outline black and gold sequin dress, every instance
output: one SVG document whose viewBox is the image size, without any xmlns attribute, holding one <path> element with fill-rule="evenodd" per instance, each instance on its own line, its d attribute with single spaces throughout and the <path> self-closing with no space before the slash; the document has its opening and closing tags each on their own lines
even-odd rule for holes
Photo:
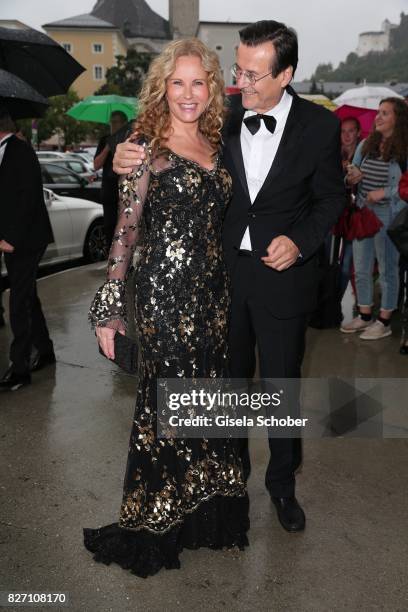
<svg viewBox="0 0 408 612">
<path fill-rule="evenodd" d="M 248 499 L 235 439 L 157 439 L 156 434 L 156 378 L 210 378 L 227 376 L 227 328 L 229 305 L 228 282 L 222 256 L 221 229 L 225 209 L 231 194 L 231 180 L 218 155 L 211 171 L 170 151 L 129 175 L 120 182 L 120 204 L 119 217 L 109 257 L 107 280 L 97 293 L 91 307 L 90 316 L 93 324 L 117 328 L 120 321 L 126 325 L 125 281 L 141 220 L 144 227 L 142 248 L 135 275 L 136 289 L 135 315 L 141 354 L 135 412 L 131 433 L 122 504 L 118 522 L 99 529 L 84 529 L 84 543 L 96 560 L 108 564 L 113 561 L 143 577 L 156 573 L 161 567 L 176 568 L 180 566 L 178 556 L 183 548 L 247 546 L 248 514 Z"/>
</svg>

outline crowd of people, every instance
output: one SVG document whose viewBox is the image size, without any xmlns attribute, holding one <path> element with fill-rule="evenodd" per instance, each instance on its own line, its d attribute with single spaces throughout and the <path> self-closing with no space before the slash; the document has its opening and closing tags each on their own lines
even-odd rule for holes
<svg viewBox="0 0 408 612">
<path fill-rule="evenodd" d="M 408 132 L 408 106 L 405 101 L 398 98 L 388 98 L 381 101 L 372 131 L 367 138 L 356 146 L 351 163 L 346 162 L 346 181 L 351 191 L 356 190 L 354 195 L 357 207 L 367 206 L 381 222 L 381 226 L 374 235 L 352 240 L 352 258 L 355 275 L 355 286 L 358 310 L 358 315 L 350 322 L 341 326 L 342 333 L 360 333 L 359 337 L 363 340 L 378 340 L 391 335 L 391 317 L 398 308 L 400 289 L 400 258 L 403 269 L 404 260 L 386 232 L 394 218 L 407 204 L 399 195 L 399 184 L 401 177 L 407 170 Z M 375 263 L 377 262 L 381 295 L 379 315 L 374 320 L 374 280 L 373 275 Z M 350 256 L 347 250 L 351 247 L 346 243 L 346 256 L 342 266 L 343 275 L 350 270 Z M 344 150 L 345 139 L 350 133 L 351 121 L 343 121 L 342 136 Z M 403 350 L 408 342 L 404 337 Z M 357 135 L 356 126 L 353 133 Z"/>
</svg>

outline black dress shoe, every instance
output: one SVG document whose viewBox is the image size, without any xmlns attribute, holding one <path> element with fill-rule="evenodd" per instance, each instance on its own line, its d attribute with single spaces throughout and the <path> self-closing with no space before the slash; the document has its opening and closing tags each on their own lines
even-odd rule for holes
<svg viewBox="0 0 408 612">
<path fill-rule="evenodd" d="M 30 368 L 31 372 L 37 371 L 49 365 L 56 364 L 55 352 L 45 353 L 47 354 L 36 353 L 32 359 L 30 364 Z"/>
<path fill-rule="evenodd" d="M 0 381 L 0 390 L 9 391 L 15 391 L 22 387 L 31 384 L 31 377 L 29 373 L 21 374 L 16 373 L 11 366 L 5 373 Z"/>
<path fill-rule="evenodd" d="M 406 344 L 401 346 L 399 351 L 401 355 L 408 355 L 408 344 L 407 346 Z"/>
<path fill-rule="evenodd" d="M 296 532 L 303 531 L 305 527 L 305 515 L 303 510 L 297 501 L 295 497 L 275 497 L 271 496 L 272 501 L 276 507 L 280 523 L 285 530 L 289 532 Z"/>
</svg>

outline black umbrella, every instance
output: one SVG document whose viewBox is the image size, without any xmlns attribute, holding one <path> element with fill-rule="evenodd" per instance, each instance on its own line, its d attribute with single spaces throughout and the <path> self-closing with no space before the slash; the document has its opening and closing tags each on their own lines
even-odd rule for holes
<svg viewBox="0 0 408 612">
<path fill-rule="evenodd" d="M 0 105 L 5 106 L 8 110 L 13 119 L 32 118 L 36 118 L 42 116 L 47 109 L 48 105 L 48 101 L 33 88 L 17 76 L 4 70 L 0 69 Z"/>
<path fill-rule="evenodd" d="M 56 42 L 41 32 L 31 29 L 24 29 L 20 30 L 0 27 L 0 68 L 13 73 L 28 83 L 44 96 L 52 96 L 66 93 L 70 85 L 85 69 L 67 52 Z"/>
</svg>

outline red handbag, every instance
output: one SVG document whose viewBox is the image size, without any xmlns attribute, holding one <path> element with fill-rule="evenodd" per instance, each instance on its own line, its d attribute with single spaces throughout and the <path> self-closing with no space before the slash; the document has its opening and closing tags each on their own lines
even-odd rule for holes
<svg viewBox="0 0 408 612">
<path fill-rule="evenodd" d="M 400 179 L 399 186 L 399 195 L 402 200 L 408 201 L 408 171 L 405 171 L 402 175 Z"/>
<path fill-rule="evenodd" d="M 383 224 L 371 209 L 364 205 L 362 208 L 352 205 L 345 208 L 337 223 L 332 230 L 334 235 L 339 236 L 349 241 L 371 237 L 375 235 L 381 228 Z"/>
</svg>

